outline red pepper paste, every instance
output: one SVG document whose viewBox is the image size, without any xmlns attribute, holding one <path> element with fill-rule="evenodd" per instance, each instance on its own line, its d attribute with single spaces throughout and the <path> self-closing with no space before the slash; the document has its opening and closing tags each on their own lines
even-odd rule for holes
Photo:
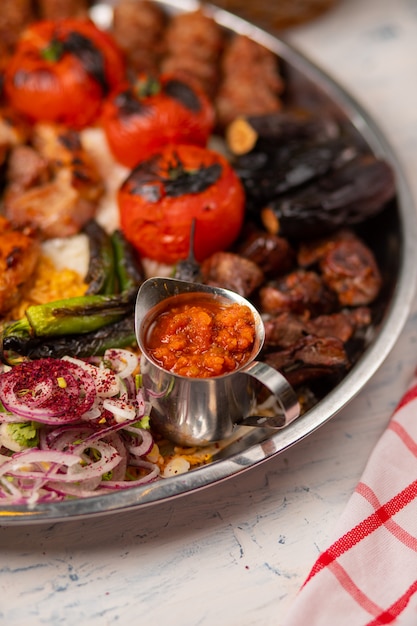
<svg viewBox="0 0 417 626">
<path fill-rule="evenodd" d="M 194 293 L 191 301 L 181 302 L 176 296 L 167 300 L 169 308 L 165 308 L 153 321 L 146 338 L 146 349 L 151 358 L 163 368 L 185 377 L 205 378 L 222 375 L 236 370 L 248 361 L 252 353 L 255 342 L 255 320 L 249 307 L 235 303 L 226 303 L 221 300 Z"/>
</svg>

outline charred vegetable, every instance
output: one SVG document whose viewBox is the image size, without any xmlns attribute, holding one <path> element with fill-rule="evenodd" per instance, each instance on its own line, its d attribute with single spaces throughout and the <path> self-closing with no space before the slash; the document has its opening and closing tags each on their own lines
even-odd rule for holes
<svg viewBox="0 0 417 626">
<path fill-rule="evenodd" d="M 124 348 L 137 345 L 134 329 L 134 314 L 132 313 L 119 320 L 88 333 L 77 334 L 61 337 L 33 337 L 24 333 L 20 335 L 16 333 L 4 338 L 3 345 L 4 351 L 7 355 L 8 362 L 13 360 L 13 354 L 20 357 L 24 356 L 30 359 L 50 358 L 61 358 L 68 354 L 74 357 L 81 358 L 103 355 L 107 349 L 116 348 Z"/>
<path fill-rule="evenodd" d="M 56 336 L 62 336 L 67 334 L 86 333 L 118 320 L 128 312 L 135 297 L 137 291 L 109 296 L 99 294 L 82 296 L 51 302 L 39 305 L 32 305 L 27 308 L 25 320 L 20 320 L 7 326 L 4 337 L 13 332 L 13 328 L 17 328 L 20 332 L 26 327 L 30 334 L 37 337 Z"/>
<path fill-rule="evenodd" d="M 111 241 L 113 249 L 115 265 L 118 282 L 118 288 L 120 292 L 124 292 L 136 289 L 137 290 L 144 280 L 145 276 L 141 261 L 136 251 L 132 245 L 125 237 L 120 229 L 116 229 L 111 236 Z"/>
<path fill-rule="evenodd" d="M 120 187 L 117 195 L 122 232 L 141 255 L 161 263 L 174 264 L 188 256 L 191 221 L 196 220 L 194 247 L 196 260 L 201 261 L 217 250 L 227 249 L 237 238 L 244 220 L 244 191 L 238 177 L 225 157 L 214 151 L 197 146 L 180 144 L 164 146 L 161 152 L 136 166 Z"/>
<path fill-rule="evenodd" d="M 264 226 L 270 232 L 298 239 L 311 239 L 334 231 L 343 226 L 350 224 L 358 224 L 380 212 L 395 195 L 395 179 L 393 170 L 387 162 L 370 155 L 363 155 L 294 192 L 280 196 L 263 208 L 261 215 Z"/>
<path fill-rule="evenodd" d="M 115 158 L 128 168 L 132 168 L 160 150 L 166 143 L 179 144 L 192 144 L 205 146 L 214 126 L 214 107 L 202 90 L 170 75 L 158 75 L 141 73 L 132 79 L 128 86 L 124 83 L 105 101 L 101 122 L 110 148 Z"/>
<path fill-rule="evenodd" d="M 106 232 L 96 221 L 92 219 L 87 222 L 83 229 L 88 238 L 89 244 L 89 265 L 85 280 L 88 284 L 87 294 L 111 294 L 115 292 L 115 264 L 113 247 L 109 236 Z"/>
<path fill-rule="evenodd" d="M 271 200 L 282 194 L 291 192 L 330 172 L 336 167 L 342 165 L 357 155 L 357 149 L 344 139 L 338 137 L 325 140 L 307 141 L 299 140 L 272 146 L 267 149 L 254 151 L 240 157 L 234 163 L 235 170 L 241 180 L 245 190 L 249 209 L 256 210 Z"/>
<path fill-rule="evenodd" d="M 316 116 L 306 114 L 302 115 L 291 111 L 280 111 L 262 115 L 239 117 L 232 121 L 226 129 L 225 136 L 227 144 L 233 154 L 238 155 L 246 154 L 254 150 L 258 151 L 269 150 L 283 144 L 295 141 L 315 141 L 319 139 L 323 140 L 337 135 L 339 131 L 337 124 L 330 117 Z"/>
<path fill-rule="evenodd" d="M 138 288 L 145 278 L 141 262 L 134 249 L 120 230 L 116 230 L 110 236 L 95 220 L 91 220 L 83 227 L 89 241 L 89 265 L 85 281 L 89 284 L 87 294 L 100 294 L 109 295 L 134 288 Z"/>
<path fill-rule="evenodd" d="M 68 18 L 59 20 L 41 20 L 30 24 L 18 41 L 15 49 L 7 65 L 4 81 L 5 93 L 14 108 L 32 121 L 47 121 L 63 123 L 75 128 L 82 128 L 94 122 L 101 109 L 104 98 L 124 80 L 125 64 L 123 56 L 111 35 L 97 28 L 91 20 Z"/>
<path fill-rule="evenodd" d="M 7 353 L 11 351 L 22 354 L 26 353 L 25 344 L 31 345 L 32 340 L 44 340 L 48 338 L 53 344 L 53 339 L 67 336 L 82 335 L 93 332 L 121 320 L 132 312 L 137 294 L 137 288 L 129 292 L 108 296 L 98 294 L 82 296 L 28 307 L 25 318 L 6 325 L 3 330 L 1 356 L 2 361 L 7 363 L 9 358 Z"/>
</svg>

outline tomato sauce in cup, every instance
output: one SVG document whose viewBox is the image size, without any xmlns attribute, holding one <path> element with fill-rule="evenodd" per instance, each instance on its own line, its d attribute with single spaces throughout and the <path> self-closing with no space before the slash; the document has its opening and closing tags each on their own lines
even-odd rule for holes
<svg viewBox="0 0 417 626">
<path fill-rule="evenodd" d="M 169 298 L 163 302 L 163 306 L 154 317 L 145 338 L 146 353 L 162 368 L 182 376 L 196 378 L 205 378 L 222 375 L 236 370 L 246 363 L 252 356 L 256 337 L 255 320 L 249 307 L 236 303 L 231 303 L 218 298 L 209 297 L 205 294 L 194 293 Z"/>
</svg>

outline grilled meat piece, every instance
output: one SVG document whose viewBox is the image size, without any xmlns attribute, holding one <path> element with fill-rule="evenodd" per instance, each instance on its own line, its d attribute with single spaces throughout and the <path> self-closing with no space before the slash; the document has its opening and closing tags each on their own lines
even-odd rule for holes
<svg viewBox="0 0 417 626">
<path fill-rule="evenodd" d="M 319 337 L 335 337 L 346 343 L 353 337 L 356 330 L 366 327 L 371 323 L 371 313 L 369 308 L 361 307 L 357 309 L 343 311 L 327 315 L 321 315 L 314 318 L 308 318 L 308 316 L 297 316 L 289 312 L 285 312 L 265 320 L 265 345 L 268 350 L 276 348 L 287 349 L 308 335 Z"/>
<path fill-rule="evenodd" d="M 41 233 L 43 238 L 63 237 L 76 234 L 88 220 L 95 216 L 96 208 L 104 190 L 103 183 L 90 156 L 82 147 L 77 132 L 47 124 L 39 124 L 35 128 L 32 140 L 34 148 L 16 148 L 11 158 L 7 175 L 8 185 L 4 197 L 4 205 L 7 218 L 15 224 L 21 226 L 30 225 Z"/>
<path fill-rule="evenodd" d="M 18 230 L 4 217 L 0 215 L 0 314 L 5 315 L 19 300 L 22 289 L 30 279 L 34 271 L 40 255 L 40 246 L 39 241 L 30 229 Z"/>
<path fill-rule="evenodd" d="M 164 12 L 156 3 L 149 0 L 120 0 L 114 5 L 113 18 L 113 28 L 112 33 L 116 41 L 125 54 L 129 64 L 135 71 L 157 72 L 164 46 L 163 42 L 166 19 Z"/>
<path fill-rule="evenodd" d="M 20 35 L 24 29 L 35 17 L 32 0 L 3 0 L 0 13 L 0 38 L 2 51 L 7 52 L 12 50 Z"/>
<path fill-rule="evenodd" d="M 267 353 L 262 357 L 264 361 L 280 371 L 287 379 L 292 386 L 296 387 L 319 379 L 330 378 L 337 382 L 346 374 L 351 365 L 342 341 L 335 337 L 323 337 L 306 336 L 297 343 L 285 350 Z"/>
<path fill-rule="evenodd" d="M 254 262 L 239 255 L 229 252 L 217 252 L 203 262 L 201 268 L 201 273 L 203 282 L 209 285 L 229 289 L 245 297 L 250 296 L 262 283 L 264 279 L 264 275 L 261 269 Z"/>
<path fill-rule="evenodd" d="M 306 267 L 318 263 L 324 281 L 328 288 L 337 294 L 341 306 L 354 306 L 367 305 L 373 302 L 379 294 L 382 284 L 382 278 L 374 255 L 370 248 L 352 231 L 343 229 L 337 236 L 318 240 L 317 242 L 303 244 L 300 248 L 298 256 L 299 264 Z"/>
<path fill-rule="evenodd" d="M 284 88 L 284 83 L 280 73 L 276 55 L 259 44 L 246 36 L 237 34 L 230 41 L 224 51 L 221 62 L 221 72 L 222 80 L 215 100 L 219 126 L 224 128 L 238 116 L 267 114 L 282 110 L 282 103 L 280 97 Z"/>
<path fill-rule="evenodd" d="M 88 17 L 88 12 L 89 4 L 88 0 L 37 0 L 39 16 L 43 19 L 51 19 L 55 20 L 60 19 L 64 19 L 70 17 L 84 18 Z"/>
<path fill-rule="evenodd" d="M 22 120 L 20 116 L 9 107 L 5 106 L 0 108 L 0 166 L 4 165 L 10 150 L 12 147 L 24 144 L 27 140 L 30 131 L 26 122 Z"/>
<path fill-rule="evenodd" d="M 26 191 L 32 187 L 46 183 L 50 177 L 50 173 L 48 160 L 46 159 L 33 148 L 27 145 L 22 145 L 12 149 L 8 162 L 8 180 L 9 184 L 8 193 L 10 195 L 20 194 Z"/>
<path fill-rule="evenodd" d="M 224 42 L 223 32 L 217 23 L 200 9 L 198 10 L 175 15 L 170 20 L 165 32 L 164 44 L 165 52 L 160 68 L 163 73 L 171 73 L 203 89 L 208 95 L 213 96 L 218 80 L 219 62 Z"/>
<path fill-rule="evenodd" d="M 283 274 L 288 271 L 293 267 L 295 260 L 295 253 L 289 242 L 284 238 L 263 231 L 251 229 L 250 233 L 239 245 L 237 249 L 237 253 L 254 262 L 260 267 L 266 276 L 274 277 Z"/>
<path fill-rule="evenodd" d="M 313 271 L 308 271 L 301 269 L 297 269 L 284 276 L 269 282 L 260 288 L 259 293 L 260 308 L 263 313 L 274 314 L 280 313 L 286 311 L 301 315 L 307 312 L 314 316 L 320 314 L 333 312 L 335 308 L 336 299 L 334 295 L 326 286 L 319 274 Z"/>
</svg>

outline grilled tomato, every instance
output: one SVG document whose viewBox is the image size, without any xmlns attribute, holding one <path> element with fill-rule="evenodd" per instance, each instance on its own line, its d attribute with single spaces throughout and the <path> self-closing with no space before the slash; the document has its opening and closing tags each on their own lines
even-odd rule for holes
<svg viewBox="0 0 417 626">
<path fill-rule="evenodd" d="M 104 98 L 112 92 L 125 77 L 125 65 L 122 53 L 110 35 L 98 29 L 91 20 L 86 19 L 68 18 L 60 20 L 41 20 L 30 25 L 22 34 L 5 71 L 4 86 L 6 96 L 13 107 L 32 121 L 60 122 L 79 129 L 92 123 L 98 115 Z"/>
<path fill-rule="evenodd" d="M 162 75 L 157 77 L 141 73 L 135 80 L 121 88 L 107 100 L 103 108 L 102 125 L 110 148 L 115 158 L 122 164 L 131 168 L 158 151 L 167 143 L 193 144 L 205 146 L 214 126 L 214 108 L 204 92 L 189 85 L 182 80 L 169 75 Z"/>
<path fill-rule="evenodd" d="M 196 260 L 201 261 L 217 251 L 227 249 L 236 239 L 241 229 L 244 218 L 245 195 L 240 181 L 226 158 L 212 150 L 198 146 L 180 144 L 165 146 L 160 152 L 136 166 L 117 192 L 121 226 L 126 237 L 135 247 L 141 256 L 167 264 L 174 264 L 178 261 L 186 258 L 189 250 L 191 226 L 195 219 L 194 250 Z"/>
</svg>

